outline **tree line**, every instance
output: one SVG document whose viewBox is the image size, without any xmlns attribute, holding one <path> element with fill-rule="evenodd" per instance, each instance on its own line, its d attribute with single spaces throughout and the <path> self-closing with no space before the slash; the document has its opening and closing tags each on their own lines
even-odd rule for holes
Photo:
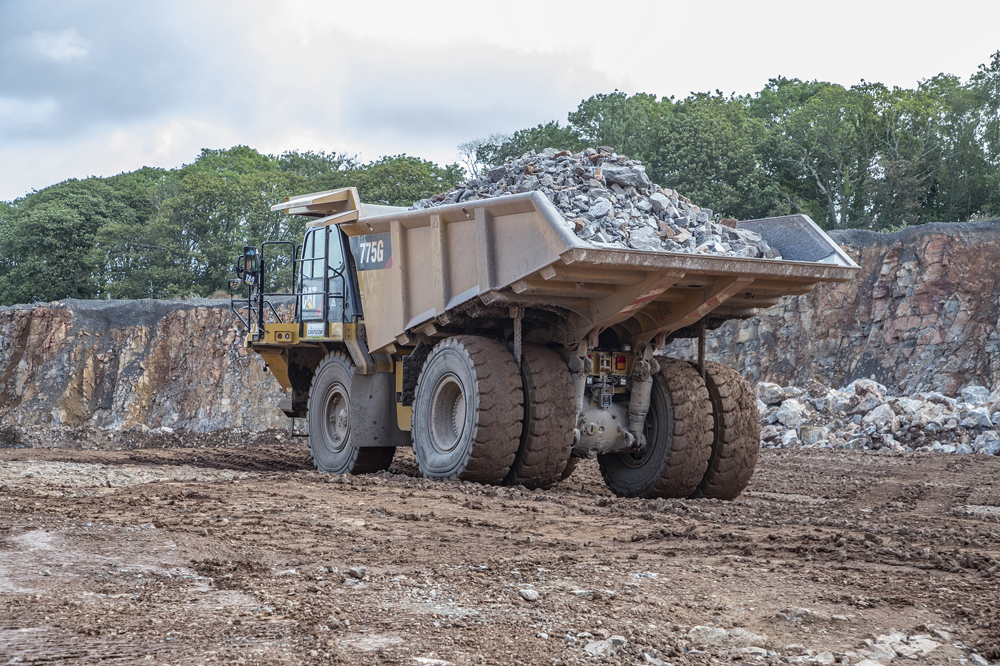
<svg viewBox="0 0 1000 666">
<path fill-rule="evenodd" d="M 859 228 L 883 231 L 934 221 L 962 221 L 1000 216 L 1000 51 L 966 80 L 942 73 L 908 90 L 865 81 L 850 87 L 824 82 L 777 78 L 753 95 L 698 93 L 681 99 L 615 92 L 584 99 L 567 119 L 469 141 L 458 147 L 462 163 L 443 166 L 404 154 L 363 163 L 346 154 L 295 151 L 272 157 L 242 145 L 226 150 L 203 150 L 194 162 L 176 169 L 145 168 L 107 178 L 72 179 L 0 205 L 0 304 L 66 298 L 124 298 L 206 296 L 223 290 L 235 255 L 243 245 L 265 240 L 301 240 L 303 221 L 270 211 L 269 206 L 293 195 L 354 185 L 365 202 L 404 205 L 455 186 L 531 149 L 609 146 L 644 163 L 653 181 L 672 188 L 723 215 L 745 219 L 803 212 L 828 229 Z"/>
</svg>

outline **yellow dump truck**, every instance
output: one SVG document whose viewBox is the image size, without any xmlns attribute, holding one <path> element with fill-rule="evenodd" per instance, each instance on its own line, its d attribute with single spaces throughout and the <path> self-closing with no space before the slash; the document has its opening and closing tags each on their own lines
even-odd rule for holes
<svg viewBox="0 0 1000 666">
<path fill-rule="evenodd" d="M 737 371 L 704 359 L 704 331 L 775 304 L 782 296 L 807 293 L 818 283 L 850 280 L 858 266 L 805 215 L 739 222 L 737 226 L 757 232 L 782 255 L 781 261 L 596 247 L 579 239 L 554 205 L 542 193 L 534 192 L 417 210 L 362 204 L 354 187 L 290 198 L 272 209 L 310 217 L 302 245 L 276 242 L 245 248 L 238 264 L 233 308 L 249 328 L 246 344 L 263 358 L 285 392 L 281 407 L 288 416 L 307 419 L 311 455 L 318 469 L 337 474 L 375 472 L 389 467 L 396 447 L 411 446 L 424 477 L 547 487 L 568 476 L 578 458 L 596 456 L 608 487 L 619 496 L 734 498 L 744 489 L 753 472 L 759 446 L 759 417 L 754 393 Z M 700 339 L 697 363 L 665 357 L 663 348 L 676 337 Z M 278 293 L 268 269 L 279 252 L 286 252 L 295 285 Z M 294 300 L 294 312 L 282 318 L 276 300 Z"/>
</svg>

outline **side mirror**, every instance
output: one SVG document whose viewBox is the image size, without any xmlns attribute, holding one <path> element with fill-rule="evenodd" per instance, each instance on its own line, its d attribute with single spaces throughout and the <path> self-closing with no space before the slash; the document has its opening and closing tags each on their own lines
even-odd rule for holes
<svg viewBox="0 0 1000 666">
<path fill-rule="evenodd" d="M 235 294 L 240 288 L 242 284 L 241 280 L 237 279 L 229 279 L 228 282 L 228 288 L 231 293 Z"/>
<path fill-rule="evenodd" d="M 246 273 L 255 274 L 257 273 L 259 264 L 259 256 L 256 248 L 251 246 L 245 246 L 244 248 L 242 260 L 242 268 Z"/>
</svg>

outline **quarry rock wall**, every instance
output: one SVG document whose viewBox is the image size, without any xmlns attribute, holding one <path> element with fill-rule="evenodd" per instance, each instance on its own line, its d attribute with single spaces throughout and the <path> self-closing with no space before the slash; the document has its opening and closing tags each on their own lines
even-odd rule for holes
<svg viewBox="0 0 1000 666">
<path fill-rule="evenodd" d="M 862 268 L 857 279 L 848 285 L 821 285 L 809 295 L 789 298 L 752 318 L 729 322 L 709 335 L 708 358 L 737 367 L 750 381 L 803 386 L 814 380 L 830 387 L 842 387 L 856 379 L 873 378 L 898 397 L 931 390 L 953 396 L 964 386 L 1000 387 L 1000 219 L 987 222 L 927 225 L 889 234 L 854 231 L 834 233 L 835 238 Z M 280 388 L 259 357 L 243 348 L 243 332 L 226 301 L 71 301 L 0 308 L 0 425 L 57 425 L 123 429 L 137 427 L 185 429 L 200 432 L 224 428 L 259 430 L 288 427 L 278 407 Z M 671 353 L 691 355 L 691 340 L 672 343 Z"/>
</svg>

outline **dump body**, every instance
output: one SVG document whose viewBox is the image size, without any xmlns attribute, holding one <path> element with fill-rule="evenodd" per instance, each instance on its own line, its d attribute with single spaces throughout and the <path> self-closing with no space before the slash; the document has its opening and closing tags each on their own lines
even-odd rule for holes
<svg viewBox="0 0 1000 666">
<path fill-rule="evenodd" d="M 463 320 L 508 315 L 509 308 L 523 308 L 537 314 L 551 313 L 549 340 L 570 345 L 592 332 L 614 327 L 620 340 L 638 343 L 675 335 L 704 319 L 716 321 L 747 316 L 776 303 L 782 296 L 808 293 L 818 282 L 842 282 L 850 279 L 859 267 L 805 215 L 740 222 L 737 226 L 757 232 L 787 259 L 756 259 L 598 247 L 579 239 L 552 203 L 541 193 L 533 192 L 413 211 L 397 211 L 345 222 L 335 221 L 350 239 L 358 271 L 368 345 L 372 353 L 396 351 L 422 335 L 433 335 L 441 328 L 460 326 Z"/>
</svg>

